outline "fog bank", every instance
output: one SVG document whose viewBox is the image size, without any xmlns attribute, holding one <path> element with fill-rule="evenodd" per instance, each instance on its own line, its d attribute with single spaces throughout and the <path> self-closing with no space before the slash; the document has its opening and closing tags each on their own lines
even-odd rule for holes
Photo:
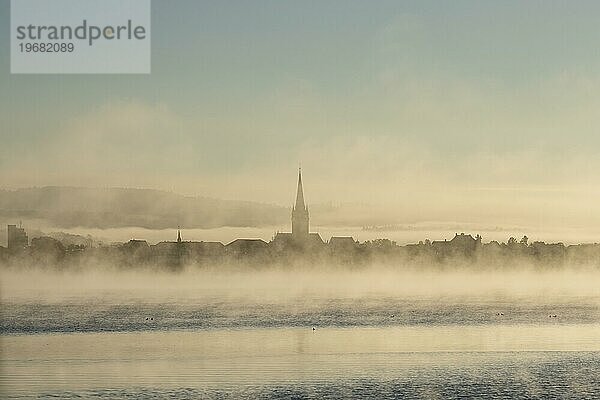
<svg viewBox="0 0 600 400">
<path fill-rule="evenodd" d="M 300 298 L 364 298 L 373 297 L 420 298 L 469 297 L 485 298 L 520 297 L 544 298 L 577 297 L 594 297 L 600 301 L 600 270 L 565 269 L 558 271 L 509 270 L 483 272 L 470 270 L 420 271 L 413 269 L 396 270 L 382 267 L 354 270 L 320 267 L 305 270 L 274 268 L 260 270 L 226 269 L 209 268 L 202 270 L 189 269 L 179 273 L 139 271 L 118 271 L 103 270 L 80 272 L 55 272 L 35 270 L 23 271 L 3 270 L 0 275 L 1 301 L 39 301 L 48 302 L 66 300 L 71 298 L 108 299 L 120 300 L 133 299 L 150 302 L 192 300 L 207 297 L 219 297 L 251 302 L 277 302 Z"/>
</svg>

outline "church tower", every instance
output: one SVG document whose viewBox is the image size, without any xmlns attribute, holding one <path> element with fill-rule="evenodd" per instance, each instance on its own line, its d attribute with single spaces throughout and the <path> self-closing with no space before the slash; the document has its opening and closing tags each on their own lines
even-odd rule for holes
<svg viewBox="0 0 600 400">
<path fill-rule="evenodd" d="M 308 239 L 309 233 L 309 213 L 304 200 L 302 181 L 301 168 L 299 169 L 296 201 L 292 211 L 292 237 L 296 240 L 304 240 Z"/>
</svg>

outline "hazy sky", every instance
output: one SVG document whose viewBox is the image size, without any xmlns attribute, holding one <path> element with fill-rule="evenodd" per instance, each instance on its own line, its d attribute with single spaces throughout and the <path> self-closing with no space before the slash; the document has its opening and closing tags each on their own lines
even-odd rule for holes
<svg viewBox="0 0 600 400">
<path fill-rule="evenodd" d="M 431 209 L 461 217 L 473 212 L 485 219 L 553 218 L 555 224 L 583 225 L 600 223 L 600 31 L 598 21 L 600 2 L 594 1 L 218 1 L 153 1 L 151 75 L 10 75 L 9 42 L 9 0 L 0 0 L 0 135 L 0 187 L 42 185 L 128 186 L 161 188 L 182 193 L 292 204 L 297 164 L 302 161 L 308 202 L 340 201 L 382 203 L 392 207 Z"/>
</svg>

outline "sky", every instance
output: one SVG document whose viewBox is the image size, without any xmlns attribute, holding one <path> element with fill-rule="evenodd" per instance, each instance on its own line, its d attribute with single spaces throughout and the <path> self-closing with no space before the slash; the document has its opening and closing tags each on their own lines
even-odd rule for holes
<svg viewBox="0 0 600 400">
<path fill-rule="evenodd" d="M 9 0 L 0 0 L 0 187 L 7 188 L 54 185 L 158 188 L 184 194 L 257 201 L 286 205 L 293 203 L 297 165 L 302 164 L 307 202 L 359 203 L 394 211 L 396 222 L 438 219 L 481 222 L 582 227 L 600 226 L 600 33 L 597 19 L 600 3 L 596 1 L 229 1 L 152 1 L 152 72 L 148 75 L 10 75 Z"/>
</svg>

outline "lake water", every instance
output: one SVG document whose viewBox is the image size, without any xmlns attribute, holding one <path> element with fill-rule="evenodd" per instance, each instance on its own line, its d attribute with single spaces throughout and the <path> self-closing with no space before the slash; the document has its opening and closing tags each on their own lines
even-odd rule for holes
<svg viewBox="0 0 600 400">
<path fill-rule="evenodd" d="M 554 293 L 542 296 L 447 293 L 443 295 L 392 295 L 389 291 L 354 294 L 308 292 L 286 296 L 269 296 L 253 291 L 252 295 L 210 292 L 191 294 L 157 288 L 154 296 L 134 290 L 96 291 L 51 297 L 12 292 L 5 285 L 2 304 L 0 389 L 3 398 L 103 398 L 110 399 L 151 398 L 265 399 L 344 398 L 364 399 L 429 398 L 600 398 L 600 299 L 593 290 L 581 295 Z"/>
</svg>

